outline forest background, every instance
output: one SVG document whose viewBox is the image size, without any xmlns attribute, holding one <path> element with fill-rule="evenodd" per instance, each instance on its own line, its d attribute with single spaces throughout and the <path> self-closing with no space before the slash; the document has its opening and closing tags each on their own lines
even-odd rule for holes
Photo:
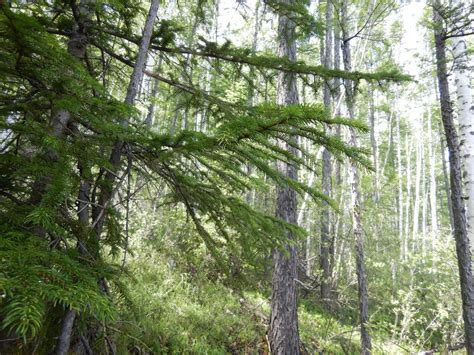
<svg viewBox="0 0 474 355">
<path fill-rule="evenodd" d="M 459 94 L 459 74 L 471 81 L 474 37 L 458 35 L 472 27 L 472 5 L 461 3 L 396 2 L 384 0 L 298 2 L 228 1 L 98 1 L 71 1 L 1 1 L 0 48 L 1 67 L 0 224 L 1 353 L 67 353 L 68 349 L 77 353 L 267 353 L 275 338 L 270 314 L 275 314 L 275 258 L 275 248 L 295 262 L 299 341 L 302 353 L 407 353 L 424 350 L 454 350 L 469 346 L 463 314 L 456 239 L 450 159 L 440 105 L 439 70 L 434 35 L 445 30 L 449 87 L 454 98 Z M 281 57 L 282 17 L 295 22 L 296 61 Z M 278 106 L 284 81 L 297 83 L 294 89 L 301 105 Z M 295 208 L 286 215 L 278 206 L 285 192 L 294 191 Z M 456 64 L 457 37 L 465 40 L 467 61 Z M 453 98 L 456 120 L 463 105 Z M 465 184 L 464 202 L 469 203 Z"/>
</svg>

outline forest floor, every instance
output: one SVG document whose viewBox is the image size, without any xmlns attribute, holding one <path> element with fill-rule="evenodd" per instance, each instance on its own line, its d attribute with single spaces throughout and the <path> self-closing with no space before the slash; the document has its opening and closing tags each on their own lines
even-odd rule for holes
<svg viewBox="0 0 474 355">
<path fill-rule="evenodd" d="M 133 348 L 141 353 L 248 354 L 268 354 L 268 342 L 266 331 L 270 308 L 269 303 L 270 296 L 263 286 L 261 290 L 255 288 L 244 291 L 238 291 L 218 275 L 209 275 L 193 268 L 182 268 L 169 259 L 164 259 L 153 252 L 148 252 L 146 256 L 140 251 L 140 256 L 130 260 L 130 284 L 122 310 L 121 322 L 115 326 L 119 333 L 118 352 L 129 351 Z M 312 300 L 312 293 L 300 297 L 299 312 L 299 330 L 303 346 L 307 353 L 340 354 L 359 354 L 359 336 L 356 315 L 325 311 L 323 306 Z M 401 344 L 395 335 L 380 327 L 372 327 L 374 354 L 407 354 L 419 351 L 408 344 Z M 200 264 L 199 268 L 210 270 L 209 265 Z"/>
</svg>

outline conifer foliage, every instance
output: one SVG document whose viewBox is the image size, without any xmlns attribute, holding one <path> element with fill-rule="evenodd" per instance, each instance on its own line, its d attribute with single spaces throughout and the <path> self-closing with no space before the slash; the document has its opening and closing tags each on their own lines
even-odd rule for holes
<svg viewBox="0 0 474 355">
<path fill-rule="evenodd" d="M 182 205 L 210 253 L 225 272 L 229 270 L 230 261 L 223 249 L 240 250 L 249 262 L 258 254 L 286 244 L 287 230 L 299 237 L 305 233 L 302 229 L 248 205 L 241 196 L 250 189 L 278 186 L 290 187 L 302 196 L 308 194 L 317 201 L 334 202 L 314 187 L 288 177 L 276 168 L 274 163 L 278 161 L 314 169 L 307 164 L 310 152 L 297 140 L 288 137 L 300 137 L 328 150 L 336 160 L 348 158 L 362 166 L 371 167 L 366 150 L 347 144 L 341 137 L 328 133 L 327 126 L 345 126 L 364 131 L 366 125 L 356 120 L 333 117 L 320 104 L 282 105 L 264 103 L 249 107 L 243 101 L 230 102 L 217 91 L 206 90 L 176 73 L 176 65 L 190 55 L 194 61 L 212 66 L 217 74 L 226 67 L 244 75 L 248 66 L 262 72 L 291 72 L 299 77 L 314 76 L 324 79 L 338 77 L 354 80 L 407 80 L 397 72 L 375 73 L 349 72 L 287 61 L 283 58 L 253 54 L 250 50 L 227 44 L 221 45 L 202 39 L 192 49 L 184 45 L 182 28 L 165 19 L 156 19 L 147 56 L 163 58 L 163 67 L 145 71 L 148 80 L 158 80 L 161 89 L 171 91 L 177 103 L 208 114 L 207 130 L 180 129 L 174 132 L 152 129 L 143 122 L 139 105 L 123 98 L 135 64 L 148 4 L 135 0 L 91 1 L 70 1 L 0 2 L 0 293 L 0 336 L 18 339 L 15 344 L 26 353 L 47 351 L 54 347 L 67 311 L 76 313 L 71 346 L 99 347 L 113 342 L 107 332 L 107 322 L 117 318 L 115 305 L 128 297 L 121 280 L 123 268 L 114 258 L 128 248 L 128 213 L 127 200 L 130 196 L 130 178 L 141 181 L 141 189 L 164 183 L 167 187 L 166 202 Z M 299 3 L 297 9 L 272 5 L 273 10 L 305 14 Z M 248 177 L 244 168 L 250 165 L 259 173 Z M 285 141 L 291 150 L 281 149 L 280 141 Z M 141 100 L 153 100 L 141 92 Z"/>
</svg>

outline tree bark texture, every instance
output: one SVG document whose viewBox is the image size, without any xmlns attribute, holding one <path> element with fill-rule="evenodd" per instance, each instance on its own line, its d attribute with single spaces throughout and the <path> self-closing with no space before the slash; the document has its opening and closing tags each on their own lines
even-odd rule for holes
<svg viewBox="0 0 474 355">
<path fill-rule="evenodd" d="M 439 95 L 441 110 L 441 116 L 444 128 L 449 154 L 450 180 L 451 196 L 454 226 L 454 234 L 459 271 L 465 336 L 465 343 L 468 354 L 474 354 L 474 288 L 471 265 L 471 254 L 467 230 L 465 210 L 462 198 L 461 153 L 457 132 L 454 123 L 452 104 L 450 97 L 448 81 L 448 73 L 446 61 L 446 39 L 442 24 L 442 19 L 438 11 L 440 5 L 437 1 L 433 7 L 433 18 L 435 26 L 434 34 Z"/>
<path fill-rule="evenodd" d="M 69 349 L 70 345 L 72 332 L 75 318 L 76 318 L 76 311 L 72 310 L 68 310 L 63 318 L 62 323 L 61 332 L 57 344 L 55 354 L 58 355 L 64 355 L 68 354 Z"/>
<path fill-rule="evenodd" d="M 457 101 L 457 109 L 459 125 L 460 145 L 462 157 L 462 175 L 464 191 L 463 197 L 465 202 L 466 213 L 467 231 L 470 242 L 471 256 L 474 251 L 474 108 L 470 82 L 469 59 L 467 53 L 467 48 L 466 39 L 460 36 L 454 38 L 453 52 L 454 56 L 454 65 L 453 70 L 455 78 L 455 82 Z"/>
<path fill-rule="evenodd" d="M 297 271 L 297 254 L 293 235 L 288 232 L 288 242 L 285 246 L 285 250 L 275 249 L 273 255 L 273 268 L 272 287 L 271 310 L 269 332 L 269 341 L 272 354 L 300 354 L 300 344 L 298 328 L 296 283 Z M 278 24 L 278 55 L 294 62 L 296 57 L 295 23 L 285 14 L 280 14 Z M 297 206 L 296 193 L 291 187 L 277 187 L 276 217 L 293 224 L 297 224 Z M 298 104 L 298 93 L 295 73 L 281 72 L 278 77 L 277 98 L 278 105 Z M 278 162 L 279 171 L 292 179 L 297 179 L 297 167 L 283 162 Z M 286 143 L 281 146 L 296 155 L 295 150 Z M 292 5 L 295 0 L 284 0 L 285 4 Z"/>
</svg>

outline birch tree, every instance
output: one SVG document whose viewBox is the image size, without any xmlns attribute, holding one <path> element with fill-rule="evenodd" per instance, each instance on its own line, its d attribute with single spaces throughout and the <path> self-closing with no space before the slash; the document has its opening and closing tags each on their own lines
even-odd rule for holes
<svg viewBox="0 0 474 355">
<path fill-rule="evenodd" d="M 464 2 L 454 1 L 458 5 L 456 17 L 458 18 L 455 24 L 460 28 L 453 38 L 453 50 L 454 60 L 453 69 L 455 81 L 457 109 L 457 116 L 459 123 L 460 147 L 461 148 L 463 177 L 464 197 L 466 212 L 467 233 L 470 241 L 471 255 L 474 253 L 474 106 L 472 98 L 470 70 L 469 65 L 469 60 L 467 52 L 467 42 L 463 34 L 467 20 L 469 24 L 469 13 L 466 12 Z"/>
<path fill-rule="evenodd" d="M 446 46 L 447 35 L 443 25 L 443 7 L 438 0 L 433 6 L 433 17 L 437 76 L 442 120 L 448 148 L 449 152 L 450 184 L 454 229 L 454 234 L 456 245 L 456 250 L 459 272 L 463 310 L 463 315 L 465 334 L 465 343 L 468 354 L 474 354 L 474 288 L 471 264 L 471 254 L 464 205 L 462 199 L 461 154 L 458 137 L 454 121 L 452 105 L 449 91 Z"/>
</svg>

